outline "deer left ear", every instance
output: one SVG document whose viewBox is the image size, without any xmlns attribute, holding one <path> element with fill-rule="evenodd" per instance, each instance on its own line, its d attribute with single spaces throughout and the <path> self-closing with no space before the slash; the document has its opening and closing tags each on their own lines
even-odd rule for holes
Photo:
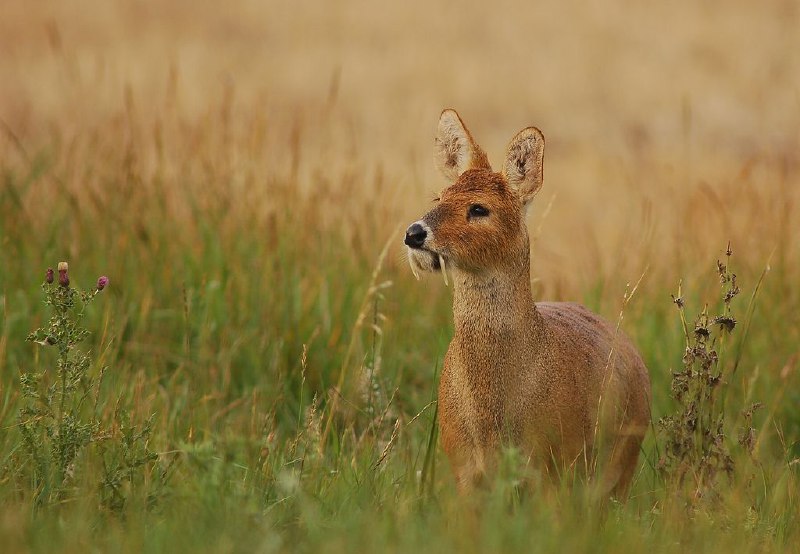
<svg viewBox="0 0 800 554">
<path fill-rule="evenodd" d="M 517 191 L 523 203 L 527 205 L 539 191 L 543 183 L 543 159 L 545 140 L 541 131 L 534 127 L 529 127 L 519 132 L 511 141 L 508 147 L 505 161 L 503 165 L 503 173 L 511 187 Z"/>
<path fill-rule="evenodd" d="M 464 172 L 469 169 L 482 168 L 491 170 L 488 159 L 483 151 L 477 144 L 469 131 L 455 110 L 447 109 L 441 113 L 435 143 L 435 160 L 440 170 L 447 179 L 453 182 Z"/>
</svg>

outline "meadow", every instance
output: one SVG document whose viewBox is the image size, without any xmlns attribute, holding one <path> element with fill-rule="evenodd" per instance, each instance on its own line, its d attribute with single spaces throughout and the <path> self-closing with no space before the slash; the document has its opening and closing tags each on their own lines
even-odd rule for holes
<svg viewBox="0 0 800 554">
<path fill-rule="evenodd" d="M 410 2 L 385 7 L 366 2 L 169 2 L 12 2 L 0 7 L 0 552 L 177 552 L 528 551 L 779 552 L 800 550 L 800 55 L 800 4 L 790 1 L 677 2 L 650 6 L 622 1 L 475 4 Z M 433 135 L 444 107 L 457 108 L 496 167 L 511 135 L 530 124 L 547 136 L 544 187 L 529 213 L 536 299 L 580 301 L 620 326 L 638 346 L 652 375 L 653 419 L 628 502 L 601 509 L 587 500 L 583 481 L 545 483 L 509 450 L 493 485 L 470 499 L 459 498 L 435 432 L 437 376 L 452 331 L 451 292 L 435 274 L 416 282 L 405 260 L 401 231 L 426 211 L 445 183 L 432 164 Z M 686 408 L 675 396 L 672 374 L 682 371 L 698 314 L 725 311 L 718 260 L 736 274 L 740 293 L 730 301 L 734 331 L 712 330 L 720 383 L 701 411 L 722 421 L 715 449 L 729 451 L 732 469 L 711 476 L 665 462 L 668 436 L 659 421 Z M 75 346 L 90 355 L 75 375 L 77 397 L 70 413 L 87 424 L 88 438 L 60 470 L 64 433 L 57 349 L 25 339 L 52 314 L 41 289 L 47 269 L 68 260 L 71 286 L 92 291 L 100 274 L 110 281 L 87 308 L 83 324 L 91 334 Z M 57 400 L 50 432 L 30 410 L 49 396 Z M 708 468 L 701 450 L 688 458 Z M 688 327 L 671 295 L 681 299 Z M 523 477 L 537 484 L 520 491 Z"/>
</svg>

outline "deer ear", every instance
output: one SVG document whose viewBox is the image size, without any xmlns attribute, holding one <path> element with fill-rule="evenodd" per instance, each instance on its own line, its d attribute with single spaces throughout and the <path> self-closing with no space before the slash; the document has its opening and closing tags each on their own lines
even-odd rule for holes
<svg viewBox="0 0 800 554">
<path fill-rule="evenodd" d="M 507 150 L 506 159 L 503 166 L 503 173 L 511 187 L 517 191 L 524 204 L 530 202 L 540 189 L 543 183 L 543 159 L 545 140 L 540 130 L 534 127 L 529 127 L 519 132 L 510 142 Z"/>
<path fill-rule="evenodd" d="M 441 113 L 435 143 L 435 157 L 438 168 L 449 181 L 454 181 L 465 171 L 472 168 L 480 168 L 491 169 L 485 153 L 475 142 L 472 136 L 455 110 L 447 109 Z"/>
</svg>

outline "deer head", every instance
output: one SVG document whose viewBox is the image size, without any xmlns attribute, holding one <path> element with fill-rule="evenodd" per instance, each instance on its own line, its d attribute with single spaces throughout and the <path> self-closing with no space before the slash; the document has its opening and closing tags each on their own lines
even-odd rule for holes
<svg viewBox="0 0 800 554">
<path fill-rule="evenodd" d="M 410 265 L 416 276 L 418 270 L 426 271 L 443 270 L 445 264 L 455 271 L 476 273 L 512 270 L 523 262 L 527 263 L 529 244 L 525 220 L 526 208 L 542 186 L 544 139 L 542 133 L 534 127 L 523 128 L 509 143 L 501 173 L 493 171 L 484 152 L 477 144 L 456 112 L 448 109 L 441 113 L 435 144 L 435 156 L 438 167 L 451 184 L 442 191 L 433 208 L 419 220 L 408 226 L 405 237 Z"/>
</svg>

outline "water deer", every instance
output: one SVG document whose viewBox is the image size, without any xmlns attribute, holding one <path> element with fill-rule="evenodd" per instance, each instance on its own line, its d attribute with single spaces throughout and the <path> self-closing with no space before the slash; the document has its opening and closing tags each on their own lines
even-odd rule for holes
<svg viewBox="0 0 800 554">
<path fill-rule="evenodd" d="M 511 140 L 500 172 L 493 172 L 487 157 L 455 111 L 445 109 L 439 121 L 435 147 L 436 163 L 450 182 L 427 214 L 409 226 L 404 237 L 412 272 L 450 270 L 453 283 L 454 334 L 446 354 L 438 392 L 440 437 L 460 489 L 467 492 L 493 471 L 501 446 L 512 445 L 535 467 L 554 477 L 571 468 L 584 472 L 599 486 L 600 494 L 625 499 L 637 463 L 640 447 L 650 420 L 650 384 L 647 370 L 633 343 L 608 322 L 579 304 L 563 302 L 533 302 L 530 281 L 530 245 L 525 219 L 527 208 L 543 184 L 544 135 L 535 127 L 524 128 Z"/>
</svg>

